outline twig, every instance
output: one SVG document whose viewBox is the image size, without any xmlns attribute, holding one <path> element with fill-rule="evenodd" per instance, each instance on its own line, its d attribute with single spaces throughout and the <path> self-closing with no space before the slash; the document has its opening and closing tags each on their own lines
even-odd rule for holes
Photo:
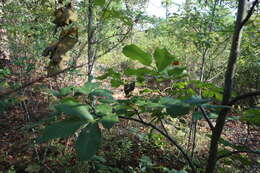
<svg viewBox="0 0 260 173">
<path fill-rule="evenodd" d="M 199 121 L 195 120 L 194 123 L 193 137 L 192 142 L 193 143 L 192 146 L 191 157 L 193 160 L 193 157 L 196 145 L 196 141 L 197 129 L 197 122 Z"/>
<path fill-rule="evenodd" d="M 100 57 L 108 53 L 117 47 L 126 39 L 128 35 L 131 31 L 132 29 L 132 25 L 124 35 L 124 36 L 120 41 L 119 39 L 118 43 L 109 48 L 104 52 L 101 54 L 96 56 L 95 59 L 96 60 Z"/>
<path fill-rule="evenodd" d="M 112 1 L 113 0 L 109 0 L 107 4 L 105 4 L 107 5 L 103 7 L 101 17 L 99 21 L 93 30 L 95 33 L 95 31 L 98 32 L 98 31 L 101 27 L 102 24 L 104 20 L 104 15 L 107 10 L 109 7 Z"/>
<path fill-rule="evenodd" d="M 214 129 L 214 127 L 212 123 L 209 119 L 206 112 L 203 107 L 199 106 L 199 108 L 201 111 L 203 116 L 207 122 L 212 132 Z"/>
<path fill-rule="evenodd" d="M 120 36 L 124 36 L 126 34 L 125 33 L 121 34 L 115 34 L 107 37 L 101 40 L 97 41 L 97 40 L 90 43 L 93 44 L 99 44 L 105 41 L 106 40 L 110 39 L 114 37 Z"/>
<path fill-rule="evenodd" d="M 143 121 L 142 116 L 141 118 L 140 114 L 137 114 L 138 118 L 142 121 Z"/>
<path fill-rule="evenodd" d="M 259 96 L 260 94 L 260 90 L 258 90 L 256 91 L 247 93 L 236 97 L 232 99 L 229 103 L 229 105 L 234 105 L 237 101 L 248 98 L 248 97 Z"/>
<path fill-rule="evenodd" d="M 183 156 L 187 161 L 192 170 L 192 173 L 196 173 L 196 170 L 194 164 L 191 159 L 181 146 L 174 140 L 176 139 L 174 139 L 168 135 L 160 129 L 154 125 L 141 120 L 129 117 L 119 116 L 119 118 L 124 119 L 131 120 L 142 124 L 150 127 L 154 129 L 160 133 L 166 138 L 175 146 L 177 147 L 180 152 L 181 152 Z"/>
<path fill-rule="evenodd" d="M 166 134 L 169 135 L 167 130 L 164 125 L 162 119 L 160 119 L 160 122 L 163 129 Z"/>
</svg>

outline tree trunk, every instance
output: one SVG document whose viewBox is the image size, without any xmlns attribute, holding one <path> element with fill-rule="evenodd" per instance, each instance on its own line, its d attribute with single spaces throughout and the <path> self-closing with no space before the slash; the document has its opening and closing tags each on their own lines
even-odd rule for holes
<svg viewBox="0 0 260 173">
<path fill-rule="evenodd" d="M 94 64 L 95 58 L 95 52 L 93 43 L 94 41 L 94 29 L 93 31 L 94 25 L 94 19 L 93 4 L 93 0 L 89 0 L 88 3 L 88 27 L 87 25 L 88 33 L 88 61 L 87 74 L 88 80 L 89 82 L 92 78 L 92 72 Z"/>
<path fill-rule="evenodd" d="M 7 33 L 5 29 L 1 29 L 0 27 L 0 59 L 10 59 L 10 54 L 9 50 Z M 4 23 L 4 9 L 3 11 L 4 7 L 4 1 L 0 1 L 0 23 Z"/>
<path fill-rule="evenodd" d="M 239 2 L 237 16 L 235 27 L 235 30 L 233 36 L 231 49 L 227 68 L 225 75 L 224 91 L 223 96 L 222 105 L 228 105 L 231 97 L 232 88 L 233 82 L 233 78 L 235 70 L 238 54 L 239 56 L 240 45 L 242 34 L 243 20 L 245 19 L 247 8 L 247 0 L 239 0 Z M 214 170 L 216 165 L 216 161 L 218 148 L 218 142 L 220 138 L 225 122 L 226 116 L 229 110 L 227 107 L 220 112 L 216 122 L 216 125 L 213 131 L 211 141 L 209 155 L 208 162 L 206 168 L 206 173 L 213 173 Z"/>
</svg>

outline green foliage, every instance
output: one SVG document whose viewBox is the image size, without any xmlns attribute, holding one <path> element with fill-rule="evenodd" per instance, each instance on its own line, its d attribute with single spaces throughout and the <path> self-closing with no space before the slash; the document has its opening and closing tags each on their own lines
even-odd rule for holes
<svg viewBox="0 0 260 173">
<path fill-rule="evenodd" d="M 158 20 L 143 16 L 137 11 L 125 9 L 122 1 L 113 1 L 111 6 L 102 13 L 102 9 L 108 1 L 102 0 L 95 0 L 94 3 L 96 12 L 94 21 L 101 21 L 103 25 L 102 31 L 95 33 L 98 49 L 103 51 L 118 42 L 121 37 L 112 38 L 111 36 L 120 35 L 125 31 L 127 26 L 131 28 L 141 18 L 150 22 L 147 26 L 143 25 L 145 31 L 140 34 L 134 34 L 133 40 L 142 47 L 132 44 L 123 47 L 123 54 L 131 60 L 142 64 L 137 67 L 124 68 L 122 73 L 111 68 L 96 79 L 101 80 L 110 79 L 111 86 L 117 88 L 125 84 L 125 80 L 130 76 L 135 79 L 139 88 L 139 93 L 129 98 L 115 101 L 110 90 L 103 89 L 99 83 L 86 83 L 80 87 L 71 86 L 63 88 L 58 91 L 51 91 L 52 95 L 59 99 L 53 107 L 59 120 L 48 126 L 44 131 L 38 142 L 43 142 L 57 138 L 66 138 L 76 134 L 76 150 L 80 160 L 98 159 L 101 164 L 103 160 L 93 157 L 98 150 L 102 142 L 101 131 L 102 126 L 109 130 L 119 120 L 119 116 L 132 117 L 142 115 L 155 124 L 163 119 L 176 119 L 183 124 L 187 124 L 186 118 L 192 116 L 195 121 L 203 119 L 202 113 L 198 111 L 197 107 L 202 106 L 205 110 L 209 119 L 217 119 L 220 109 L 232 107 L 224 105 L 214 105 L 211 101 L 220 102 L 223 98 L 222 79 L 226 57 L 228 56 L 230 29 L 233 25 L 232 7 L 223 7 L 221 3 L 210 1 L 204 4 L 195 2 L 187 9 L 182 12 L 168 16 L 167 20 L 162 19 Z M 16 9 L 9 6 L 16 3 L 12 2 L 8 6 L 8 13 L 14 15 L 19 12 L 27 15 L 16 16 L 15 22 L 22 26 L 20 31 L 10 25 L 14 21 L 6 14 L 9 25 L 5 26 L 12 39 L 18 36 L 23 38 L 20 45 L 13 41 L 9 47 L 19 53 L 23 50 L 18 46 L 34 40 L 37 44 L 34 49 L 28 49 L 26 54 L 32 52 L 28 57 L 21 57 L 15 64 L 23 67 L 26 74 L 36 69 L 33 63 L 29 64 L 27 60 L 38 55 L 40 50 L 46 43 L 41 41 L 43 35 L 52 31 L 51 19 L 47 17 L 51 11 L 52 3 L 44 3 L 42 9 L 36 3 L 32 9 L 25 7 Z M 255 61 L 258 54 L 256 46 L 250 43 L 250 39 L 256 39 L 255 35 L 248 34 L 245 40 L 247 44 L 243 48 L 242 57 L 239 63 L 239 75 L 235 76 L 235 89 L 240 90 L 240 85 L 249 90 L 255 87 L 259 64 Z M 40 13 L 48 20 L 43 24 L 41 17 L 34 32 L 33 40 L 21 37 L 24 34 L 30 34 L 32 26 L 25 22 L 31 17 L 37 17 L 36 12 L 40 8 Z M 259 126 L 259 109 L 251 109 L 244 112 L 241 120 Z M 155 166 L 149 157 L 143 156 L 140 160 L 140 171 L 144 172 Z M 84 1 L 79 3 L 79 14 L 86 14 L 88 4 Z M 205 65 L 204 78 L 198 81 L 202 67 L 201 59 L 205 55 Z M 164 146 L 165 142 L 161 135 L 153 134 L 158 145 Z M 81 15 L 80 28 L 83 32 L 86 27 L 85 16 Z M 220 139 L 220 143 L 227 147 L 238 148 L 229 143 Z M 177 173 L 186 172 L 167 169 L 163 169 L 166 172 Z M 9 71 L 0 71 L 0 77 L 9 75 Z M 250 86 L 244 86 L 247 82 L 249 76 L 251 80 Z M 5 106 L 7 102 L 1 100 L 0 106 Z M 234 120 L 238 118 L 228 116 L 227 120 Z M 246 164 L 246 159 L 239 157 L 240 161 Z M 252 31 L 253 26 L 249 26 L 247 31 Z M 114 54 L 120 57 L 120 53 L 116 51 Z M 248 69 L 255 69 L 251 74 Z M 47 38 L 46 42 L 52 39 Z M 170 52 L 174 52 L 173 56 Z M 107 170 L 111 168 L 103 168 Z M 27 10 L 33 14 L 28 13 Z"/>
<path fill-rule="evenodd" d="M 152 56 L 148 53 L 145 52 L 135 45 L 131 44 L 133 45 L 128 45 L 123 48 L 123 51 L 124 55 L 134 60 L 138 60 L 141 63 L 145 65 L 151 65 L 152 61 Z"/>
<path fill-rule="evenodd" d="M 95 154 L 100 146 L 101 142 L 101 132 L 100 128 L 98 124 L 102 123 L 105 128 L 112 128 L 114 124 L 118 122 L 118 117 L 113 114 L 111 106 L 109 104 L 113 99 L 110 91 L 99 88 L 99 84 L 95 83 L 87 82 L 81 87 L 68 87 L 60 89 L 60 91 L 52 91 L 53 95 L 56 96 L 63 97 L 54 107 L 56 112 L 59 114 L 65 114 L 66 118 L 65 119 L 48 126 L 44 129 L 42 136 L 37 139 L 37 143 L 45 142 L 52 139 L 59 138 L 66 138 L 71 136 L 78 132 L 79 132 L 76 142 L 76 148 L 78 156 L 80 160 L 88 160 L 92 158 Z M 94 104 L 97 97 L 104 97 L 99 99 L 100 103 L 98 104 Z M 83 98 L 86 99 L 86 102 L 80 102 Z"/>
<path fill-rule="evenodd" d="M 94 0 L 94 3 L 95 5 L 104 6 L 105 2 L 105 0 Z"/>
<path fill-rule="evenodd" d="M 70 115 L 71 117 L 76 116 L 82 120 L 93 121 L 94 119 L 94 118 L 89 112 L 89 108 L 88 106 L 83 104 L 79 102 L 74 101 L 71 99 L 65 98 L 67 99 L 61 100 L 62 104 L 59 104 L 55 106 L 55 109 L 60 112 L 62 112 L 67 115 Z"/>
<path fill-rule="evenodd" d="M 128 26 L 132 26 L 133 24 L 131 20 L 128 16 L 124 14 L 124 12 L 120 10 L 116 10 L 114 7 L 113 9 L 107 10 L 105 11 L 104 16 L 107 19 L 118 19 L 126 25 Z"/>
<path fill-rule="evenodd" d="M 260 109 L 250 109 L 246 111 L 245 111 L 242 117 L 241 116 L 241 120 L 245 121 L 253 125 L 255 125 L 260 126 Z"/>
<path fill-rule="evenodd" d="M 37 139 L 37 141 L 38 143 L 45 142 L 52 139 L 59 138 L 66 138 L 74 134 L 84 123 L 83 121 L 80 121 L 80 119 L 75 119 L 70 118 L 72 119 L 67 119 L 56 123 L 49 126 L 45 129 L 42 136 Z"/>
<path fill-rule="evenodd" d="M 78 156 L 80 160 L 88 160 L 92 158 L 96 153 L 100 146 L 101 142 L 101 131 L 97 123 L 93 123 L 95 124 L 89 124 L 84 128 L 82 129 L 76 142 L 76 148 Z"/>
<path fill-rule="evenodd" d="M 163 49 L 161 49 L 157 48 L 154 53 L 154 57 L 157 68 L 157 69 L 160 73 L 162 71 L 168 66 L 175 60 L 175 56 L 174 58 L 165 48 Z"/>
</svg>

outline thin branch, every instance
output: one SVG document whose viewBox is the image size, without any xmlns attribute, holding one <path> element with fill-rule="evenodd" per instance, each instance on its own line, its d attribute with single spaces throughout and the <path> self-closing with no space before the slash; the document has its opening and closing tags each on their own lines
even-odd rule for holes
<svg viewBox="0 0 260 173">
<path fill-rule="evenodd" d="M 97 32 L 98 32 L 98 31 L 101 27 L 104 20 L 104 17 L 105 13 L 109 7 L 112 1 L 113 0 L 109 0 L 107 4 L 106 3 L 106 7 L 105 5 L 101 11 L 102 11 L 101 17 L 99 21 L 93 30 Z"/>
<path fill-rule="evenodd" d="M 206 112 L 203 107 L 200 106 L 199 108 L 201 111 L 203 116 L 207 122 L 212 132 L 214 129 L 214 127 L 212 123 L 209 119 Z"/>
<path fill-rule="evenodd" d="M 160 119 L 160 122 L 163 129 L 166 134 L 169 135 L 167 130 L 163 123 L 162 119 Z"/>
<path fill-rule="evenodd" d="M 256 91 L 247 93 L 236 97 L 231 100 L 228 105 L 234 105 L 237 101 L 248 98 L 249 97 L 259 96 L 260 94 L 260 90 L 258 90 Z"/>
<path fill-rule="evenodd" d="M 155 117 L 148 122 L 149 124 L 156 120 L 158 118 L 156 117 Z"/>
<path fill-rule="evenodd" d="M 126 35 L 128 33 L 125 33 L 121 34 L 115 34 L 110 36 L 98 41 L 97 40 L 90 43 L 93 44 L 99 44 L 105 41 L 106 40 L 113 38 L 113 37 L 122 36 Z"/>
<path fill-rule="evenodd" d="M 160 129 L 154 125 L 140 120 L 138 119 L 133 118 L 129 117 L 119 116 L 119 118 L 124 119 L 131 120 L 142 124 L 152 128 L 159 132 L 160 133 L 166 138 L 175 146 L 178 148 L 178 149 L 182 154 L 187 161 L 192 170 L 192 173 L 196 173 L 196 170 L 194 164 L 191 159 L 181 146 L 174 140 L 176 139 L 174 139 L 168 135 Z"/>
<path fill-rule="evenodd" d="M 240 29 L 243 27 L 252 15 L 255 7 L 258 3 L 258 0 L 254 0 L 256 1 L 252 2 L 252 5 L 248 12 L 247 16 L 245 18 L 241 23 L 240 25 Z"/>
<path fill-rule="evenodd" d="M 219 76 L 223 73 L 225 72 L 223 70 L 221 71 L 214 76 L 209 79 L 205 80 L 208 82 L 212 82 L 211 81 Z"/>
<path fill-rule="evenodd" d="M 217 160 L 219 160 L 223 158 L 228 157 L 235 154 L 244 153 L 249 153 L 256 154 L 260 155 L 260 151 L 248 150 L 238 150 L 236 151 L 230 152 L 219 156 L 218 155 Z"/>
<path fill-rule="evenodd" d="M 95 57 L 95 61 L 96 60 L 100 57 L 101 57 L 106 54 L 108 53 L 117 47 L 126 39 L 128 35 L 131 31 L 132 30 L 132 26 L 131 26 L 128 31 L 127 31 L 122 39 L 118 41 L 119 42 L 106 50 L 106 51 L 99 55 Z"/>
</svg>

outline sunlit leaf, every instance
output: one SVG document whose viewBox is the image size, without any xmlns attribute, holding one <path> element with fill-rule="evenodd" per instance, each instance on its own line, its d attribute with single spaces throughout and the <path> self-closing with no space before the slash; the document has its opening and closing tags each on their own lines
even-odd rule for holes
<svg viewBox="0 0 260 173">
<path fill-rule="evenodd" d="M 154 57 L 157 68 L 157 69 L 160 73 L 162 71 L 168 66 L 175 60 L 174 56 L 170 54 L 167 50 L 168 49 L 161 49 L 157 48 L 154 53 Z"/>
<path fill-rule="evenodd" d="M 98 83 L 86 82 L 83 87 L 81 87 L 77 88 L 75 92 L 78 92 L 82 94 L 87 95 L 99 87 L 101 85 Z"/>
<path fill-rule="evenodd" d="M 112 107 L 110 105 L 106 104 L 100 104 L 98 105 L 97 105 L 95 109 L 97 114 L 100 114 L 98 113 L 105 115 L 112 114 Z"/>
<path fill-rule="evenodd" d="M 141 63 L 145 65 L 150 65 L 152 62 L 152 56 L 148 53 L 145 52 L 135 45 L 133 43 L 132 45 L 128 45 L 123 48 L 123 54 L 128 57 L 134 60 L 138 60 Z"/>
</svg>

